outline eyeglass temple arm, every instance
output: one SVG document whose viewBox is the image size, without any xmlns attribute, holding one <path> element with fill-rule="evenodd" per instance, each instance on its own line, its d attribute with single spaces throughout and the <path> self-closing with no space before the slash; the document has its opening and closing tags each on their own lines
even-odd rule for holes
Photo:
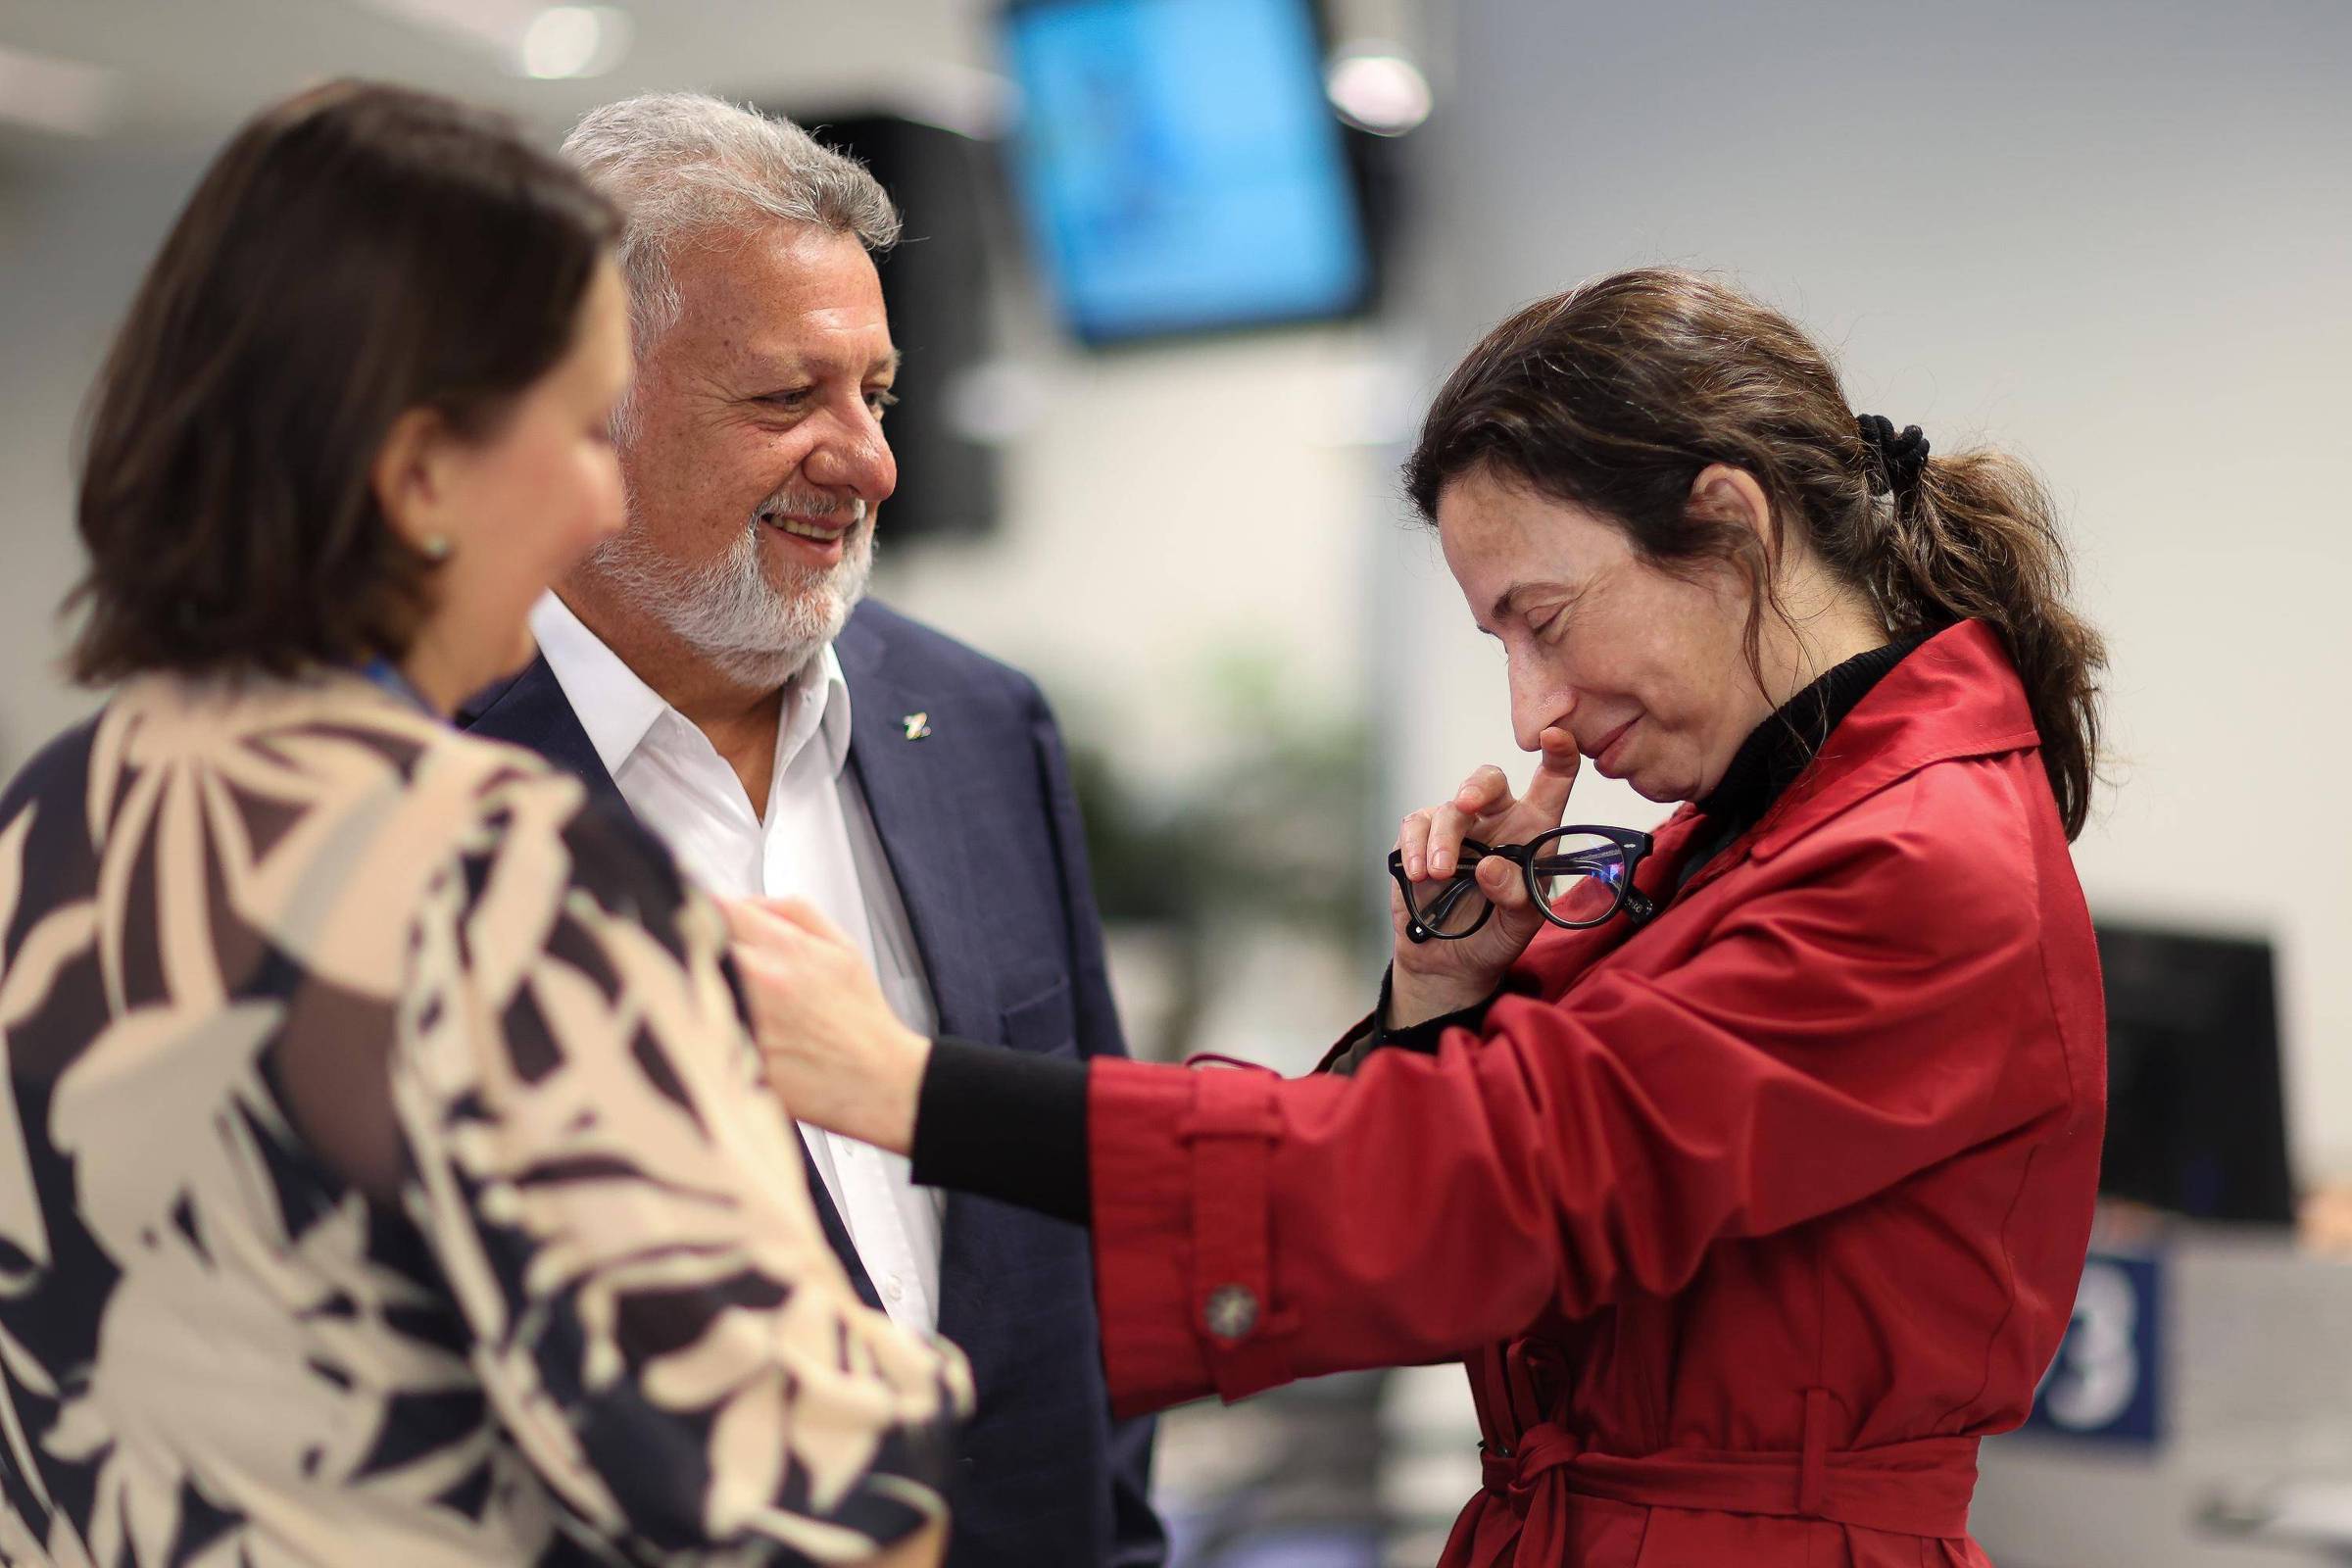
<svg viewBox="0 0 2352 1568">
<path fill-rule="evenodd" d="M 1613 847 L 1605 850 L 1589 850 L 1537 858 L 1533 863 L 1533 870 L 1539 875 L 1569 871 L 1592 872 L 1597 867 L 1614 863 L 1622 865 L 1622 853 Z"/>
<path fill-rule="evenodd" d="M 1433 923 L 1444 919 L 1464 897 L 1477 891 L 1475 881 L 1467 876 L 1460 876 L 1453 880 L 1430 902 L 1424 923 Z"/>
<path fill-rule="evenodd" d="M 1564 855 L 1536 858 L 1531 868 L 1539 875 L 1574 871 L 1590 874 L 1614 863 L 1622 868 L 1621 853 L 1613 849 L 1583 851 Z M 1444 890 L 1431 901 L 1432 916 L 1441 917 L 1465 896 L 1477 889 L 1471 870 L 1476 860 L 1468 858 Z"/>
<path fill-rule="evenodd" d="M 1623 851 L 1613 848 L 1536 858 L 1531 868 L 1538 875 L 1574 871 L 1589 873 L 1614 863 L 1623 872 Z M 1431 902 L 1420 923 L 1432 927 L 1444 919 L 1462 899 L 1478 890 L 1468 868 L 1476 861 L 1467 859 L 1454 878 Z M 1654 903 L 1627 880 L 1623 886 L 1623 906 L 1636 921 L 1646 921 L 1657 912 Z"/>
</svg>

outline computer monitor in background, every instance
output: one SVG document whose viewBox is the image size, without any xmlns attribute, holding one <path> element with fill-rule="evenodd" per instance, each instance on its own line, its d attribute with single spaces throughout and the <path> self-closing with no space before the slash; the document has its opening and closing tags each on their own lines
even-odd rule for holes
<svg viewBox="0 0 2352 1568">
<path fill-rule="evenodd" d="M 1009 0 L 1004 16 L 1005 54 L 1022 101 L 1013 146 L 1017 189 L 1062 317 L 1078 337 L 1093 343 L 1345 316 L 1368 305 L 1373 281 L 1372 259 L 1349 158 L 1323 87 L 1321 39 L 1311 0 Z"/>
<path fill-rule="evenodd" d="M 2102 924 L 2097 933 L 2109 1013 L 2109 1115 L 2101 1173 L 2101 1194 L 2200 1219 L 2285 1225 L 2293 1222 L 2294 1208 L 2284 1119 L 2274 956 L 2269 942 Z"/>
</svg>

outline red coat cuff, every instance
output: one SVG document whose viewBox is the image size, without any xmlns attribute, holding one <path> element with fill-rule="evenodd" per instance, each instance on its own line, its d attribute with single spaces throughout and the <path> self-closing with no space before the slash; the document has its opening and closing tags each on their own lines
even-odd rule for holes
<svg viewBox="0 0 2352 1568">
<path fill-rule="evenodd" d="M 1296 1326 L 1276 1296 L 1269 1240 L 1270 1175 L 1281 1127 L 1277 1100 L 1282 1081 L 1270 1072 L 1214 1068 L 1185 1071 L 1102 1058 L 1095 1063 L 1089 1093 L 1089 1143 L 1093 1179 L 1097 1287 L 1106 1377 L 1116 1414 L 1136 1414 L 1214 1392 L 1230 1401 L 1291 1378 L 1287 1348 Z"/>
</svg>

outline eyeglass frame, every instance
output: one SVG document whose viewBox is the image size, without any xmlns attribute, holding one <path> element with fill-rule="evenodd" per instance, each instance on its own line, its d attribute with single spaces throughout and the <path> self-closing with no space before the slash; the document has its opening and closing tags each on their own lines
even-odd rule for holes
<svg viewBox="0 0 2352 1568">
<path fill-rule="evenodd" d="M 1656 905 L 1634 885 L 1636 868 L 1653 847 L 1652 834 L 1607 825 L 1565 824 L 1519 845 L 1490 845 L 1469 838 L 1461 841 L 1460 850 L 1471 853 L 1446 879 L 1446 907 L 1434 911 L 1440 919 L 1464 891 L 1480 894 L 1486 908 L 1464 931 L 1441 932 L 1424 921 L 1399 851 L 1391 851 L 1387 866 L 1402 894 L 1407 917 L 1406 936 L 1417 945 L 1435 940 L 1463 940 L 1477 933 L 1494 913 L 1494 904 L 1477 889 L 1474 867 L 1478 859 L 1495 856 L 1519 866 L 1531 901 L 1545 921 L 1567 930 L 1589 930 L 1602 925 L 1622 911 L 1638 927 L 1656 916 Z M 1570 920 L 1554 913 L 1537 885 L 1539 846 L 1573 835 L 1603 838 L 1615 846 L 1624 877 L 1615 887 L 1616 896 L 1606 912 L 1588 920 Z"/>
</svg>

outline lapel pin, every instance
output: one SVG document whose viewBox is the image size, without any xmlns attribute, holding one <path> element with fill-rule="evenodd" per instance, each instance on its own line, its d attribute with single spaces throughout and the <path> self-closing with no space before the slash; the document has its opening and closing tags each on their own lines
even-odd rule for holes
<svg viewBox="0 0 2352 1568">
<path fill-rule="evenodd" d="M 905 715 L 903 720 L 905 737 L 907 741 L 918 741 L 929 737 L 932 733 L 927 711 L 919 711 Z"/>
</svg>

